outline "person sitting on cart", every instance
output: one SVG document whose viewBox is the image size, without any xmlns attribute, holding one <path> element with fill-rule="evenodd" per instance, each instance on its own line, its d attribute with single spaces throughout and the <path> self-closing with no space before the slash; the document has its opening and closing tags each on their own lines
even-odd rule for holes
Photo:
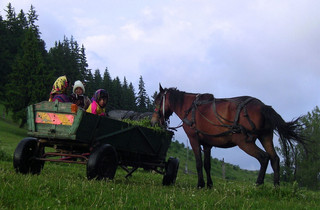
<svg viewBox="0 0 320 210">
<path fill-rule="evenodd" d="M 91 100 L 92 102 L 86 111 L 90 113 L 92 113 L 101 116 L 106 116 L 106 113 L 105 108 L 107 104 L 109 97 L 109 96 L 106 90 L 102 89 L 98 89 L 100 90 L 97 90 Z"/>
<path fill-rule="evenodd" d="M 74 84 L 73 89 L 73 93 L 71 95 L 71 102 L 75 104 L 79 107 L 83 108 L 85 111 L 88 108 L 91 103 L 91 101 L 85 94 L 84 96 L 85 90 L 83 83 L 79 80 L 77 80 Z"/>
<path fill-rule="evenodd" d="M 49 101 L 52 102 L 56 101 L 57 100 L 60 102 L 71 102 L 69 97 L 67 94 L 67 90 L 69 86 L 69 81 L 67 77 L 65 76 L 61 76 L 54 82 L 53 87 L 50 93 Z"/>
</svg>

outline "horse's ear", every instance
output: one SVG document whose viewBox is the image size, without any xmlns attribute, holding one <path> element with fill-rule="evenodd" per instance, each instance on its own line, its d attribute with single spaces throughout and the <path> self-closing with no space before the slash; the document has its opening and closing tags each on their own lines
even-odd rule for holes
<svg viewBox="0 0 320 210">
<path fill-rule="evenodd" d="M 159 87 L 160 93 L 164 91 L 160 83 L 159 82 Z"/>
</svg>

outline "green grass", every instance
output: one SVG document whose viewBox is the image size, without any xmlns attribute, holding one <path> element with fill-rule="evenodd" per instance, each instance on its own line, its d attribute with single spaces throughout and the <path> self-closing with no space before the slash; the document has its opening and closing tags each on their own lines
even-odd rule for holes
<svg viewBox="0 0 320 210">
<path fill-rule="evenodd" d="M 40 175 L 26 175 L 18 174 L 13 170 L 12 155 L 16 146 L 20 140 L 26 136 L 26 131 L 6 122 L 0 120 L 0 146 L 6 158 L 0 158 L 0 209 L 116 209 L 281 209 L 317 209 L 320 205 L 320 193 L 298 188 L 297 184 L 282 184 L 280 188 L 274 188 L 271 181 L 266 181 L 264 186 L 256 187 L 253 180 L 249 180 L 240 177 L 247 175 L 253 179 L 257 178 L 255 173 L 248 172 L 235 168 L 232 173 L 245 173 L 243 174 L 232 175 L 239 179 L 231 179 L 223 180 L 219 171 L 213 172 L 213 179 L 214 185 L 212 189 L 196 189 L 197 177 L 193 173 L 183 174 L 184 163 L 181 162 L 175 186 L 162 186 L 162 175 L 140 169 L 127 179 L 123 176 L 127 174 L 119 168 L 113 181 L 88 181 L 86 177 L 86 165 L 50 163 L 46 162 Z M 180 153 L 174 147 L 169 150 L 170 155 L 174 154 L 179 157 Z M 191 168 L 194 161 L 191 152 L 189 163 Z M 231 170 L 234 166 L 230 165 Z"/>
<path fill-rule="evenodd" d="M 164 129 L 157 125 L 155 126 L 151 126 L 150 122 L 150 118 L 147 117 L 139 120 L 137 120 L 123 119 L 122 121 L 132 125 L 145 127 L 159 132 L 163 132 L 164 130 Z"/>
<path fill-rule="evenodd" d="M 162 176 L 151 172 L 147 172 L 140 170 L 128 179 L 124 179 L 124 172 L 119 169 L 113 181 L 88 181 L 85 176 L 85 166 L 78 165 L 58 164 L 46 164 L 44 169 L 39 176 L 15 174 L 11 162 L 1 161 L 0 185 L 0 209 L 42 209 L 46 208 L 61 209 L 86 209 L 90 208 L 115 209 L 208 209 L 216 208 L 222 209 L 277 209 L 281 208 L 288 209 L 316 209 L 320 204 L 320 194 L 318 193 L 299 189 L 294 186 L 287 186 L 278 188 L 274 188 L 270 183 L 260 187 L 256 187 L 252 184 L 247 182 L 231 181 L 226 181 L 219 179 L 214 179 L 214 187 L 211 189 L 197 189 L 194 185 L 196 177 L 192 175 L 178 174 L 176 185 L 167 187 L 161 185 Z"/>
<path fill-rule="evenodd" d="M 27 131 L 25 129 L 21 129 L 17 127 L 18 126 L 14 124 L 0 119 L 0 160 L 12 160 L 13 153 L 18 143 L 27 135 Z"/>
</svg>

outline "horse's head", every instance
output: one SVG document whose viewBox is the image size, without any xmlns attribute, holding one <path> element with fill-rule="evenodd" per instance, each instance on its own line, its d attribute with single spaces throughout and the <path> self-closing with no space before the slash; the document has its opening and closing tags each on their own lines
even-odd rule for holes
<svg viewBox="0 0 320 210">
<path fill-rule="evenodd" d="M 172 115 L 173 111 L 171 110 L 169 98 L 170 91 L 169 93 L 168 89 L 163 89 L 161 85 L 159 85 L 159 92 L 155 99 L 154 104 L 155 104 L 155 108 L 154 112 L 152 116 L 151 123 L 153 126 L 157 124 L 158 124 L 161 126 L 166 126 L 166 123 L 169 118 Z"/>
</svg>

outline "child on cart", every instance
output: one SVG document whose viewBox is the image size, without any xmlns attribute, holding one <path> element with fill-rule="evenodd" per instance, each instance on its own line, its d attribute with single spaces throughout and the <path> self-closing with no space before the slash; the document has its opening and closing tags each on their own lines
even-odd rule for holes
<svg viewBox="0 0 320 210">
<path fill-rule="evenodd" d="M 97 90 L 92 98 L 92 102 L 86 111 L 90 113 L 95 114 L 101 116 L 106 116 L 106 112 L 105 108 L 107 104 L 109 97 L 109 96 L 106 90 L 102 89 L 98 89 L 100 90 Z"/>
<path fill-rule="evenodd" d="M 71 102 L 69 97 L 67 94 L 67 90 L 69 86 L 69 81 L 67 77 L 65 76 L 61 76 L 54 82 L 53 87 L 50 93 L 49 101 L 52 102 L 56 101 L 57 100 L 60 102 Z"/>
<path fill-rule="evenodd" d="M 87 110 L 90 104 L 91 104 L 91 100 L 85 95 L 85 89 L 83 83 L 79 80 L 77 80 L 74 84 L 73 89 L 73 93 L 71 95 L 71 102 L 75 104 L 79 107 L 84 108 L 82 109 Z"/>
</svg>

